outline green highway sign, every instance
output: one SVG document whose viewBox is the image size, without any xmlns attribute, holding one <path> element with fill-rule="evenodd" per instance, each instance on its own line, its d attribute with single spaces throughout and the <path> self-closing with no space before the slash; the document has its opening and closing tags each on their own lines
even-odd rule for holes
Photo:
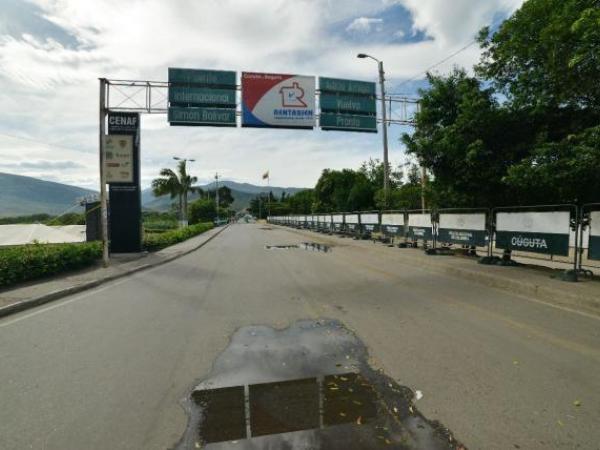
<svg viewBox="0 0 600 450">
<path fill-rule="evenodd" d="M 320 105 L 321 111 L 328 112 L 345 112 L 359 114 L 363 113 L 368 114 L 376 114 L 376 104 L 375 97 L 347 95 L 341 95 L 330 93 L 321 93 L 320 100 Z"/>
<path fill-rule="evenodd" d="M 377 132 L 377 125 L 376 116 L 365 116 L 345 114 L 325 113 L 321 113 L 320 118 L 320 129 L 327 130 L 357 131 L 368 132 Z"/>
<path fill-rule="evenodd" d="M 236 127 L 236 113 L 235 109 L 212 108 L 194 107 L 170 107 L 168 111 L 168 120 L 171 125 L 187 125 L 191 126 L 198 125 L 227 126 Z"/>
<path fill-rule="evenodd" d="M 185 85 L 210 86 L 228 87 L 234 89 L 236 88 L 236 71 L 230 71 L 204 70 L 196 69 L 169 68 L 168 78 L 170 83 L 174 84 Z"/>
<path fill-rule="evenodd" d="M 359 95 L 376 96 L 375 83 L 373 82 L 369 82 L 354 80 L 339 79 L 333 78 L 319 77 L 319 88 L 321 92 L 330 92 L 345 93 Z"/>
<path fill-rule="evenodd" d="M 169 102 L 174 106 L 219 106 L 235 108 L 236 102 L 236 93 L 235 89 L 224 89 L 200 87 L 189 87 L 169 86 Z"/>
</svg>

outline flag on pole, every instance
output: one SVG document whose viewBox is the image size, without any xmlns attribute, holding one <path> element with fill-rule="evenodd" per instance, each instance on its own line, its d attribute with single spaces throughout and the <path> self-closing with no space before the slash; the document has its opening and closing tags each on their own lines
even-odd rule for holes
<svg viewBox="0 0 600 450">
<path fill-rule="evenodd" d="M 263 181 L 264 179 L 268 179 L 269 177 L 269 171 L 265 172 L 262 176 Z"/>
</svg>

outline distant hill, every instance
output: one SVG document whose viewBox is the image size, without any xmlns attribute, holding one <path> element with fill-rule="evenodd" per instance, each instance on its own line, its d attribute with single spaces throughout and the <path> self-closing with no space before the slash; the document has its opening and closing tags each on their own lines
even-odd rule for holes
<svg viewBox="0 0 600 450">
<path fill-rule="evenodd" d="M 74 186 L 17 175 L 0 172 L 0 217 L 19 216 L 43 213 L 53 215 L 61 213 L 76 204 L 79 199 L 98 193 L 94 191 Z M 225 180 L 218 182 L 220 186 L 224 185 L 230 187 L 234 199 L 232 209 L 239 211 L 248 207 L 251 199 L 255 197 L 261 192 L 272 191 L 275 196 L 280 197 L 282 192 L 292 194 L 304 189 L 301 188 L 290 188 L 257 186 L 250 184 Z M 168 211 L 174 201 L 167 196 L 155 197 L 150 189 L 143 189 L 142 194 L 142 204 L 144 209 L 159 211 Z M 214 190 L 214 183 L 198 186 L 204 190 Z M 198 198 L 198 194 L 191 194 L 189 198 L 191 202 Z M 73 212 L 81 211 L 81 208 L 73 208 Z"/>
<path fill-rule="evenodd" d="M 0 173 L 0 217 L 28 215 L 44 213 L 54 215 L 61 213 L 76 204 L 79 199 L 95 194 L 94 191 L 64 184 L 42 180 L 35 178 L 5 173 Z M 80 207 L 72 210 L 79 211 Z"/>
<path fill-rule="evenodd" d="M 251 199 L 257 196 L 261 192 L 266 193 L 270 191 L 277 197 L 281 196 L 282 192 L 286 192 L 286 194 L 293 194 L 300 191 L 305 190 L 305 188 L 294 188 L 258 186 L 246 183 L 240 183 L 227 180 L 219 181 L 219 186 L 226 186 L 231 189 L 234 200 L 231 208 L 237 211 L 243 210 L 248 207 Z M 166 211 L 170 209 L 172 203 L 178 201 L 167 196 L 155 197 L 150 188 L 142 190 L 142 204 L 144 209 L 159 211 Z M 214 190 L 216 184 L 210 183 L 211 184 L 197 186 L 205 191 L 210 190 Z M 189 194 L 189 202 L 198 199 L 198 194 Z"/>
</svg>

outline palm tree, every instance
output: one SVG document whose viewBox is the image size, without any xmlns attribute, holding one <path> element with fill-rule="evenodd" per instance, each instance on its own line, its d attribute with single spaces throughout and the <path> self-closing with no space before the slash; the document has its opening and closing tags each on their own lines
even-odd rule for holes
<svg viewBox="0 0 600 450">
<path fill-rule="evenodd" d="M 197 181 L 197 177 L 188 175 L 186 168 L 186 160 L 180 160 L 177 166 L 177 173 L 168 168 L 161 169 L 160 174 L 161 178 L 157 178 L 152 181 L 152 189 L 155 196 L 160 196 L 169 194 L 171 199 L 178 197 L 180 219 L 181 223 L 187 225 L 187 214 L 188 200 L 187 196 L 188 192 L 195 192 L 199 189 L 193 186 Z"/>
</svg>

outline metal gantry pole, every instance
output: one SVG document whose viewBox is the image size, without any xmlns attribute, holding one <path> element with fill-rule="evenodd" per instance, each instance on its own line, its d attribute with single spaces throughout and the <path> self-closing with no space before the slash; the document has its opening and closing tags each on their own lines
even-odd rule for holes
<svg viewBox="0 0 600 450">
<path fill-rule="evenodd" d="M 103 266 L 108 268 L 109 262 L 108 220 L 107 197 L 105 166 L 105 133 L 106 105 L 106 88 L 107 80 L 100 77 L 99 106 L 99 159 L 100 181 L 100 198 L 101 218 L 102 254 Z"/>
<path fill-rule="evenodd" d="M 383 61 L 378 61 L 379 74 L 379 78 L 381 94 L 382 123 L 383 145 L 383 153 L 384 175 L 383 185 L 385 206 L 388 207 L 389 195 L 389 174 L 388 151 L 388 132 L 387 128 L 388 126 L 386 105 L 385 102 L 385 76 L 383 64 Z"/>
</svg>

